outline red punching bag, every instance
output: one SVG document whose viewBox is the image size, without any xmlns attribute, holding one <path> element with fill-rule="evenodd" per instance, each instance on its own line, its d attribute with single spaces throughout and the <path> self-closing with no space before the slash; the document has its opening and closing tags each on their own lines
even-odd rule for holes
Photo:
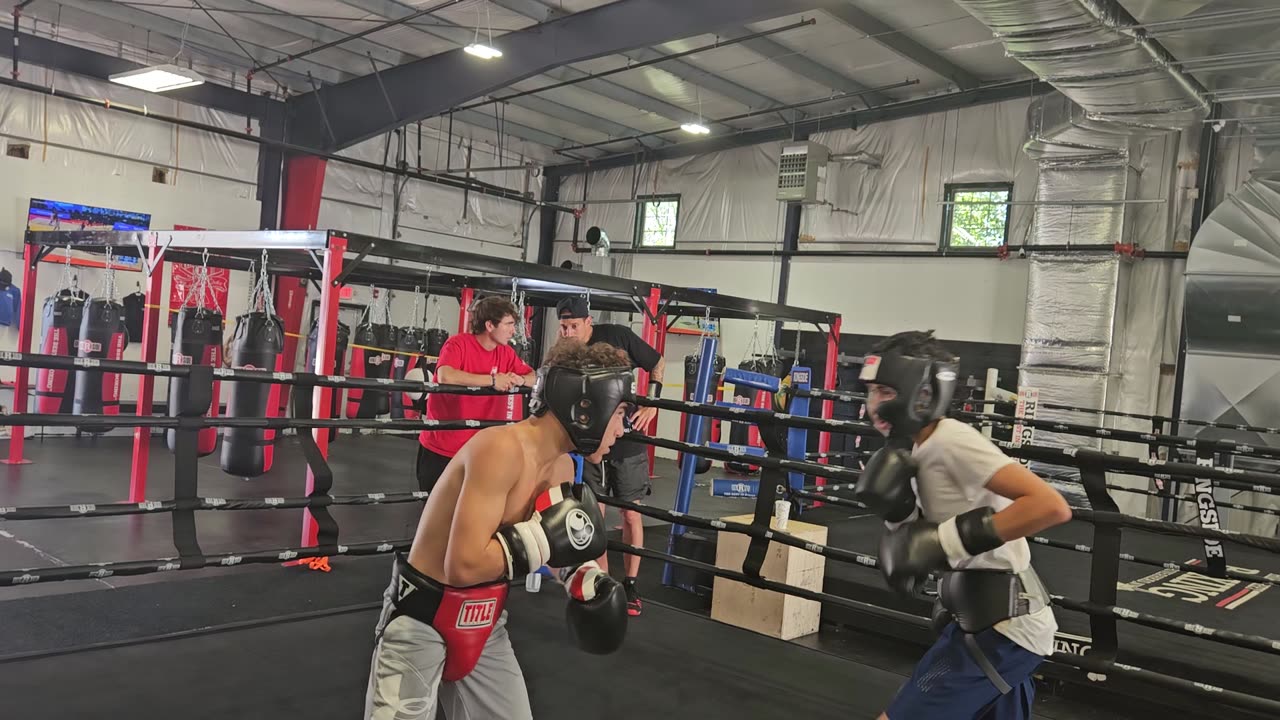
<svg viewBox="0 0 1280 720">
<path fill-rule="evenodd" d="M 70 356 L 76 354 L 86 293 L 64 289 L 46 299 L 43 310 L 43 335 L 40 352 L 47 355 Z M 39 368 L 37 373 L 36 394 L 36 412 L 43 414 L 67 414 L 73 411 L 75 376 L 71 371 Z"/>
<path fill-rule="evenodd" d="M 83 359 L 96 359 L 121 360 L 128 341 L 123 305 L 114 301 L 102 298 L 93 298 L 86 303 L 81 321 L 80 335 L 77 345 L 77 357 Z M 121 381 L 120 374 L 95 370 L 78 370 L 76 376 L 73 409 L 74 414 L 91 414 L 118 415 Z M 89 432 L 106 432 L 102 429 Z"/>
<path fill-rule="evenodd" d="M 350 327 L 344 323 L 338 322 L 336 327 L 332 369 L 330 374 L 342 374 L 345 364 L 345 356 L 350 340 Z M 306 360 L 306 372 L 310 373 L 315 372 L 315 363 L 319 336 L 318 319 L 312 322 L 308 337 Z M 343 388 L 331 388 L 330 418 L 337 419 L 341 417 L 341 406 L 343 394 Z M 329 441 L 334 441 L 337 436 L 337 428 L 329 428 Z"/>
<path fill-rule="evenodd" d="M 181 308 L 177 313 L 172 328 L 172 365 L 200 365 L 218 368 L 222 366 L 224 322 L 222 314 L 214 310 L 190 306 Z M 198 430 L 198 454 L 203 457 L 212 454 L 217 445 L 217 428 L 209 427 Z M 183 378 L 176 377 L 169 379 L 168 412 L 171 417 L 175 416 L 187 381 Z M 206 417 L 218 415 L 220 406 L 220 381 L 215 377 L 213 383 L 210 410 L 205 413 Z M 168 446 L 171 451 L 176 450 L 176 431 L 171 429 L 166 432 Z"/>
<path fill-rule="evenodd" d="M 231 362 L 234 369 L 247 369 L 282 371 L 284 333 L 280 318 L 267 312 L 255 311 L 237 317 L 231 352 Z M 225 427 L 223 431 L 221 466 L 225 473 L 242 477 L 255 477 L 269 471 L 273 462 L 275 430 Z M 228 417 L 273 417 L 278 410 L 279 385 L 274 383 L 232 382 L 229 389 Z"/>
<path fill-rule="evenodd" d="M 392 370 L 392 354 L 390 350 L 394 344 L 394 328 L 388 324 L 375 324 L 363 323 L 355 329 L 352 347 L 349 376 L 382 379 L 390 379 Z M 346 415 L 348 419 L 371 418 L 388 413 L 390 409 L 389 393 L 385 391 L 354 388 L 348 390 Z"/>
</svg>

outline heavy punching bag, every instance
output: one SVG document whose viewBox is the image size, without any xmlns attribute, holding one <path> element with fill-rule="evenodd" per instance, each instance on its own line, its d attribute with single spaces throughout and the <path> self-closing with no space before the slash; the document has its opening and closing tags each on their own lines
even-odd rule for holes
<svg viewBox="0 0 1280 720">
<path fill-rule="evenodd" d="M 757 357 L 742 361 L 738 366 L 741 370 L 769 375 L 775 377 L 780 377 L 783 370 L 783 362 L 775 357 Z M 730 445 L 761 446 L 756 426 L 749 423 L 735 422 L 730 424 Z M 734 389 L 734 404 L 746 407 L 761 407 L 762 396 L 769 394 L 764 391 L 738 386 Z M 735 461 L 726 463 L 726 468 L 734 472 L 749 474 L 757 472 L 759 468 L 754 465 Z M 762 407 L 772 408 L 771 403 Z"/>
<path fill-rule="evenodd" d="M 336 327 L 332 369 L 330 374 L 341 374 L 344 370 L 346 353 L 350 340 L 350 327 L 344 323 L 338 322 Z M 315 372 L 315 363 L 319 336 L 318 319 L 313 321 L 308 336 L 306 360 L 306 372 Z M 331 400 L 329 417 L 336 419 L 341 417 L 341 412 L 343 393 L 343 388 L 331 388 Z M 337 435 L 337 428 L 329 428 L 329 442 L 335 441 Z"/>
<path fill-rule="evenodd" d="M 47 355 L 70 356 L 76 354 L 86 294 L 81 291 L 64 289 L 46 299 L 43 309 L 43 335 L 40 352 Z M 75 376 L 71 371 L 39 368 L 37 373 L 36 394 L 36 412 L 43 414 L 67 414 L 73 411 Z"/>
<path fill-rule="evenodd" d="M 234 369 L 282 371 L 284 333 L 280 318 L 267 312 L 255 311 L 239 316 L 236 321 L 231 350 L 231 364 Z M 275 430 L 225 427 L 223 431 L 221 465 L 223 472 L 240 477 L 255 477 L 269 471 L 273 463 Z M 273 383 L 232 382 L 229 390 L 228 417 L 273 417 L 278 410 L 279 386 Z"/>
<path fill-rule="evenodd" d="M 392 354 L 388 351 L 395 345 L 394 327 L 388 324 L 377 324 L 363 323 L 356 327 L 352 344 L 349 377 L 360 378 L 390 379 L 392 370 Z M 346 415 L 348 419 L 372 418 L 389 413 L 390 408 L 389 393 L 383 390 L 369 390 L 361 388 L 352 388 L 347 391 Z"/>
<path fill-rule="evenodd" d="M 77 347 L 77 358 L 96 359 L 121 360 L 128 341 L 123 304 L 104 298 L 89 299 L 84 308 Z M 95 370 L 78 370 L 76 376 L 73 409 L 74 414 L 91 414 L 118 415 L 121 381 L 120 374 Z M 105 430 L 90 430 L 90 432 L 105 432 Z"/>
<path fill-rule="evenodd" d="M 685 370 L 683 400 L 688 401 L 707 402 L 709 398 L 694 398 L 700 360 L 699 356 L 687 355 L 684 362 Z M 716 389 L 721 383 L 726 362 L 724 356 L 716 356 L 710 396 L 716 397 Z M 710 440 L 712 428 L 712 422 L 710 418 L 706 418 L 703 424 L 702 436 L 697 440 L 695 444 L 705 444 Z M 695 473 L 701 474 L 711 470 L 711 459 L 699 457 L 695 466 Z M 687 432 L 688 414 L 682 414 L 681 420 L 680 441 L 687 441 Z M 677 454 L 677 462 L 678 468 L 683 461 L 683 454 Z"/>
<path fill-rule="evenodd" d="M 437 364 L 437 359 L 450 335 L 448 331 L 438 327 L 426 330 L 426 341 L 424 363 L 424 369 L 434 377 Z"/>
<path fill-rule="evenodd" d="M 189 306 L 181 308 L 177 313 L 172 327 L 172 365 L 199 365 L 217 368 L 222 367 L 224 320 L 220 312 L 200 307 Z M 187 380 L 182 377 L 170 378 L 167 407 L 169 416 L 176 417 Z M 198 430 L 198 456 L 207 456 L 215 450 L 217 442 L 217 428 L 209 427 Z M 220 405 L 220 381 L 215 377 L 212 389 L 210 410 L 205 413 L 205 417 L 218 416 Z M 168 446 L 172 452 L 176 449 L 176 431 L 171 429 L 166 432 Z"/>
<path fill-rule="evenodd" d="M 395 329 L 395 353 L 392 363 L 392 379 L 404 380 L 413 369 L 419 369 L 422 362 L 426 344 L 426 332 L 423 328 L 405 327 Z M 405 392 L 399 391 L 390 394 L 390 416 L 395 419 L 418 419 L 420 415 L 415 396 Z M 414 377 L 418 378 L 419 374 L 415 373 Z"/>
</svg>

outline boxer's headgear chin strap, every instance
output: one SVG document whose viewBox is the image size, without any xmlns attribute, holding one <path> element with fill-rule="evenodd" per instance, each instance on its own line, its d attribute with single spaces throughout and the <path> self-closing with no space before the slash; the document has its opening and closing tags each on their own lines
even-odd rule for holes
<svg viewBox="0 0 1280 720">
<path fill-rule="evenodd" d="M 593 453 L 598 449 L 609 422 L 619 405 L 633 401 L 633 377 L 626 368 L 620 367 L 575 369 L 557 366 L 540 368 L 530 401 L 530 413 L 539 416 L 550 412 L 567 431 L 576 451 L 585 456 Z"/>
<path fill-rule="evenodd" d="M 929 423 L 947 416 L 954 395 L 959 363 L 890 353 L 866 356 L 860 375 L 860 380 L 893 388 L 898 393 L 895 399 L 880 404 L 876 413 L 892 425 L 891 438 L 910 439 Z"/>
</svg>

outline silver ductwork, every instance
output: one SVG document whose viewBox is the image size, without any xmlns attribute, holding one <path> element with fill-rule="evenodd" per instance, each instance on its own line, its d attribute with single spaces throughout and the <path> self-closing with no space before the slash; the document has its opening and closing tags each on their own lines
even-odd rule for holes
<svg viewBox="0 0 1280 720">
<path fill-rule="evenodd" d="M 1029 139 L 1023 150 L 1039 163 L 1036 215 L 1028 244 L 1050 245 L 1142 242 L 1132 236 L 1133 215 L 1126 201 L 1136 198 L 1137 176 L 1131 162 L 1132 148 L 1154 134 L 1187 128 L 1202 119 L 1209 105 L 1199 84 L 1178 70 L 1162 47 L 1142 33 L 1125 10 L 1112 0 L 955 0 L 999 36 L 1008 54 L 1062 93 L 1036 99 L 1029 110 Z M 1100 408 L 1115 407 L 1110 388 L 1120 372 L 1123 318 L 1130 265 L 1118 257 L 1035 254 L 1031 260 L 1019 385 L 1039 388 L 1041 402 Z M 1100 446 L 1100 440 L 1037 432 L 1035 442 L 1063 446 Z M 1038 417 L 1096 424 L 1101 418 L 1041 409 Z M 1152 360 L 1147 357 L 1144 372 L 1151 372 Z"/>
<path fill-rule="evenodd" d="M 1187 345 L 1182 416 L 1226 423 L 1272 427 L 1280 426 L 1280 154 L 1275 155 L 1209 215 L 1199 230 L 1187 262 L 1185 312 Z M 1185 427 L 1179 433 L 1211 439 L 1226 439 L 1249 445 L 1280 447 L 1277 436 L 1233 429 Z M 1224 528 L 1268 535 L 1276 533 L 1276 518 L 1222 510 Z M 1247 492 L 1235 501 L 1280 508 L 1280 497 Z M 1238 466 L 1275 471 L 1276 461 L 1237 459 Z"/>
</svg>

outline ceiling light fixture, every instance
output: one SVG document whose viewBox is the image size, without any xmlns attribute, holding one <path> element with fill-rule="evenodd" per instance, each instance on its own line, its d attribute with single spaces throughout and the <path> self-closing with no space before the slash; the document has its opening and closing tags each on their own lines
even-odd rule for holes
<svg viewBox="0 0 1280 720">
<path fill-rule="evenodd" d="M 485 60 L 494 59 L 502 56 L 503 54 L 500 50 L 485 44 L 476 42 L 468 45 L 463 50 L 469 54 Z"/>
<path fill-rule="evenodd" d="M 115 74 L 108 76 L 111 82 L 150 92 L 159 93 L 199 85 L 205 82 L 204 78 L 194 71 L 171 64 L 163 64 Z"/>
<path fill-rule="evenodd" d="M 503 53 L 493 45 L 492 26 L 489 17 L 488 1 L 484 3 L 488 36 L 488 44 L 479 41 L 480 27 L 479 6 L 477 6 L 477 16 L 474 39 L 472 43 L 464 47 L 464 52 L 484 60 L 489 60 L 502 57 Z"/>
<path fill-rule="evenodd" d="M 696 135 L 705 135 L 710 134 L 711 129 L 697 122 L 688 122 L 681 125 L 681 130 L 688 133 Z"/>
</svg>

